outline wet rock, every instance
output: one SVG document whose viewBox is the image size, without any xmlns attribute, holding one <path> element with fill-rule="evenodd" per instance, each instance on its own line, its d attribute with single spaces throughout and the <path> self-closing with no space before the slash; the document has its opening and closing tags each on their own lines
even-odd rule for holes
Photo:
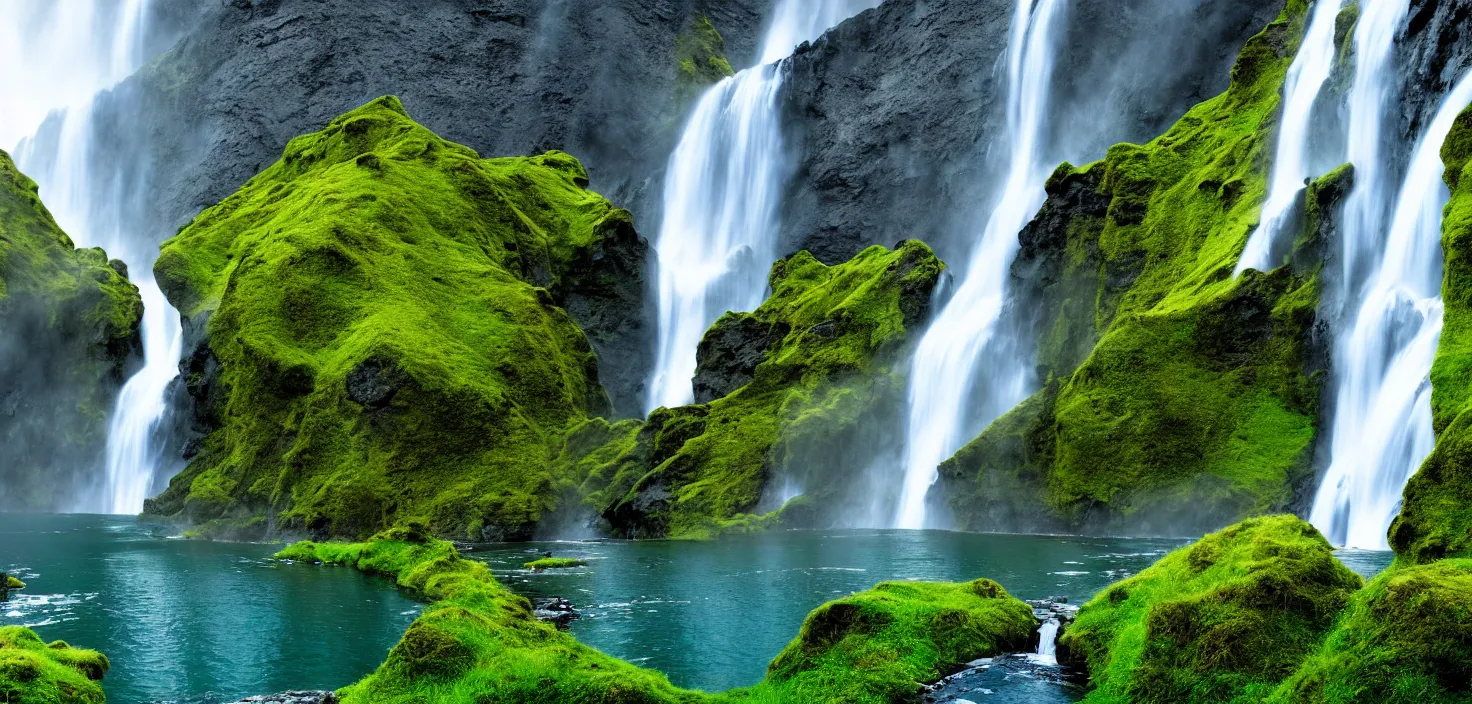
<svg viewBox="0 0 1472 704">
<path fill-rule="evenodd" d="M 539 620 L 552 623 L 560 630 L 566 630 L 574 619 L 580 618 L 580 614 L 571 602 L 561 597 L 552 597 L 552 598 L 535 602 L 533 615 Z"/>
<path fill-rule="evenodd" d="M 767 323 L 748 315 L 731 313 L 722 317 L 702 338 L 697 351 L 698 364 L 694 379 L 695 403 L 704 404 L 726 396 L 752 381 L 757 366 L 764 362 L 768 352 L 790 333 L 790 326 L 784 323 Z M 822 328 L 825 324 L 820 324 L 813 329 Z M 836 338 L 836 325 L 833 334 Z"/>
<path fill-rule="evenodd" d="M 393 360 L 381 357 L 373 357 L 358 364 L 346 377 L 347 394 L 350 400 L 371 409 L 383 408 L 390 403 L 393 397 L 406 380 L 406 375 Z"/>
<path fill-rule="evenodd" d="M 233 704 L 336 704 L 338 700 L 334 692 L 328 691 L 291 691 L 283 693 L 253 696 L 242 699 Z"/>
</svg>

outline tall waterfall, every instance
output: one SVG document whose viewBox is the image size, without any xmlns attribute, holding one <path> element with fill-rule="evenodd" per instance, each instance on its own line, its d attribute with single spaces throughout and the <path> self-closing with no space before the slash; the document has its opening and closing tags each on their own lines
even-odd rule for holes
<svg viewBox="0 0 1472 704">
<path fill-rule="evenodd" d="M 1340 378 L 1332 440 L 1333 461 L 1316 497 L 1310 519 L 1333 543 L 1359 548 L 1388 549 L 1386 531 L 1399 509 L 1403 487 L 1434 446 L 1429 377 L 1443 325 L 1443 307 L 1439 292 L 1442 273 L 1441 216 L 1450 196 L 1442 180 L 1444 167 L 1439 153 L 1458 116 L 1472 101 L 1472 77 L 1470 73 L 1452 90 L 1416 148 L 1398 196 L 1384 242 L 1360 242 L 1360 257 L 1379 264 L 1364 288 L 1352 328 L 1340 344 L 1336 362 Z"/>
<path fill-rule="evenodd" d="M 21 140 L 14 153 L 18 166 L 39 183 L 43 198 L 59 223 L 80 247 L 100 246 L 127 264 L 145 302 L 144 337 L 145 367 L 129 380 L 120 394 L 110 424 L 105 472 L 99 477 L 100 487 L 73 506 L 74 510 L 137 514 L 155 477 L 162 453 L 153 432 L 165 410 L 164 388 L 176 374 L 182 340 L 177 317 L 150 276 L 156 252 L 154 233 L 135 231 L 127 200 L 135 191 L 117 168 L 100 167 L 93 120 L 95 96 L 132 74 L 142 64 L 149 0 L 17 0 L 19 20 L 0 29 L 0 93 L 7 108 L 0 116 L 0 138 L 7 147 Z M 54 133 L 31 137 L 48 117 Z"/>
<path fill-rule="evenodd" d="M 764 299 L 768 269 L 777 256 L 778 219 L 787 168 L 775 99 L 781 86 L 780 62 L 801 42 L 811 40 L 845 19 L 878 4 L 879 0 L 780 0 L 762 46 L 760 64 L 718 83 L 701 96 L 668 165 L 663 194 L 663 218 L 655 247 L 659 262 L 657 357 L 647 397 L 647 410 L 692 403 L 697 346 L 706 329 L 727 310 L 753 311 Z"/>
<path fill-rule="evenodd" d="M 937 475 L 939 465 L 965 443 L 967 405 L 975 386 L 979 357 L 989 341 L 1002 311 L 1008 271 L 1018 249 L 1018 233 L 1035 214 L 1045 198 L 1044 188 L 1050 169 L 1042 152 L 1054 59 L 1054 33 L 1064 0 L 1019 0 L 1010 30 L 1007 64 L 1008 75 L 1007 134 L 1010 148 L 1009 169 L 1003 189 L 955 293 L 931 325 L 918 346 L 910 368 L 909 411 L 904 480 L 895 526 L 914 530 L 926 526 L 926 496 Z M 1007 409 L 1025 397 L 1026 374 L 1002 374 L 986 392 L 998 401 L 988 406 Z"/>
<path fill-rule="evenodd" d="M 1313 107 L 1332 70 L 1335 56 L 1334 36 L 1336 22 L 1343 0 L 1318 0 L 1303 41 L 1286 77 L 1284 106 L 1268 201 L 1264 206 L 1260 225 L 1251 236 L 1233 275 L 1237 275 L 1250 268 L 1265 271 L 1276 267 L 1275 255 L 1280 253 L 1283 226 L 1304 188 L 1304 181 L 1311 175 L 1308 166 L 1308 136 Z"/>
</svg>

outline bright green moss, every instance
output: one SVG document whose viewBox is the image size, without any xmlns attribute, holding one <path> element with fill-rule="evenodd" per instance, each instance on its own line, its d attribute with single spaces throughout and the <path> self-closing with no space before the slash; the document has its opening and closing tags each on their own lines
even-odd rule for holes
<svg viewBox="0 0 1472 704">
<path fill-rule="evenodd" d="M 689 27 L 675 37 L 675 51 L 679 69 L 678 79 L 676 85 L 677 97 L 682 103 L 692 100 L 706 87 L 734 74 L 734 70 L 725 56 L 725 47 L 723 38 L 707 16 L 701 15 L 692 18 Z"/>
<path fill-rule="evenodd" d="M 544 558 L 528 562 L 523 564 L 523 568 L 539 571 L 550 569 L 562 569 L 586 566 L 588 564 L 587 560 L 575 558 Z"/>
<path fill-rule="evenodd" d="M 99 683 L 109 668 L 108 658 L 94 651 L 73 648 L 63 641 L 46 643 L 30 629 L 17 626 L 0 627 L 0 700 L 10 704 L 101 704 L 106 701 Z"/>
<path fill-rule="evenodd" d="M 1357 593 L 1322 646 L 1270 699 L 1274 702 L 1330 703 L 1373 702 L 1388 704 L 1434 704 L 1472 701 L 1472 560 L 1444 560 L 1423 566 L 1394 566 Z"/>
<path fill-rule="evenodd" d="M 1081 608 L 1077 619 L 1060 640 L 1060 652 L 1086 666 L 1094 689 L 1086 702 L 1191 703 L 1259 701 L 1292 673 L 1299 662 L 1318 649 L 1334 620 L 1363 580 L 1336 560 L 1327 541 L 1310 525 L 1291 515 L 1251 519 L 1207 536 L 1196 543 L 1172 553 L 1141 573 L 1109 587 Z"/>
<path fill-rule="evenodd" d="M 890 583 L 823 605 L 808 616 L 798 637 L 770 664 L 767 678 L 755 687 L 712 695 L 673 687 L 663 675 L 636 667 L 578 643 L 573 637 L 533 617 L 530 603 L 500 586 L 484 563 L 461 558 L 450 543 L 428 538 L 423 527 L 411 524 L 382 534 L 369 543 L 295 543 L 277 554 L 277 559 L 347 565 L 394 579 L 399 586 L 432 602 L 375 673 L 337 693 L 346 704 L 373 702 L 657 704 L 668 702 L 750 702 L 794 704 L 843 704 L 909 701 L 923 683 L 933 681 L 973 659 L 1027 649 L 1036 623 L 1030 607 L 1010 596 L 997 583 L 982 579 L 963 584 Z"/>
<path fill-rule="evenodd" d="M 910 701 L 916 697 L 919 683 L 931 682 L 959 669 L 974 659 L 1027 650 L 1037 623 L 1030 606 L 1012 597 L 996 582 L 980 579 L 965 584 L 940 584 L 889 582 L 819 607 L 807 617 L 798 636 L 770 663 L 766 680 L 748 693 L 753 701 L 859 704 Z"/>
<path fill-rule="evenodd" d="M 196 458 L 149 510 L 185 517 L 220 531 L 264 532 L 271 525 L 254 520 L 271 514 L 276 529 L 357 538 L 409 518 L 424 519 L 437 534 L 492 539 L 524 537 L 561 498 L 558 488 L 570 481 L 550 469 L 567 431 L 608 410 L 589 340 L 558 304 L 571 275 L 604 241 L 627 229 L 629 215 L 585 188 L 587 175 L 576 159 L 557 151 L 531 158 L 482 159 L 469 149 L 440 139 L 410 119 L 396 98 L 376 100 L 291 143 L 282 158 L 164 244 L 155 272 L 166 293 L 185 316 L 207 323 L 207 358 L 185 377 L 215 426 Z"/>
<path fill-rule="evenodd" d="M 893 369 L 911 327 L 921 321 L 932 291 L 944 267 L 925 244 L 909 240 L 893 251 L 876 245 L 847 262 L 827 267 L 805 251 L 775 263 L 770 279 L 773 295 L 752 314 L 727 313 L 706 336 L 743 322 L 784 332 L 766 351 L 750 382 L 710 404 L 654 412 L 643 431 L 627 430 L 612 441 L 617 449 L 596 473 L 609 483 L 590 492 L 617 533 L 630 537 L 708 537 L 728 530 L 747 530 L 769 525 L 776 516 L 761 521 L 751 514 L 773 476 L 789 468 L 816 466 L 798 459 L 820 439 L 830 446 L 863 428 L 866 414 L 897 400 Z M 830 454 L 823 466 L 844 467 L 850 464 Z M 809 486 L 843 484 L 842 478 L 830 477 Z"/>
<path fill-rule="evenodd" d="M 9 409 L 0 413 L 0 446 L 17 449 L 0 468 L 0 485 L 6 487 L 0 510 L 51 510 L 70 500 L 78 467 L 93 467 L 105 447 L 108 413 L 138 348 L 142 303 L 137 289 L 127 279 L 121 262 L 110 262 L 102 249 L 77 249 L 40 200 L 37 184 L 19 172 L 9 155 L 0 150 L 0 389 L 4 389 Z M 19 403 L 25 412 L 14 412 Z"/>
<path fill-rule="evenodd" d="M 1139 523 L 1141 513 L 1164 526 L 1201 528 L 1287 507 L 1296 484 L 1308 475 L 1318 418 L 1319 377 L 1310 372 L 1310 341 L 1318 304 L 1317 261 L 1232 277 L 1239 254 L 1259 221 L 1283 80 L 1302 29 L 1306 3 L 1294 2 L 1263 32 L 1249 41 L 1237 61 L 1228 91 L 1195 107 L 1165 134 L 1146 145 L 1117 144 L 1101 162 L 1078 169 L 1064 164 L 1048 182 L 1049 201 L 1024 234 L 1019 268 L 1037 285 L 1039 318 L 1035 323 L 1040 363 L 1051 379 L 1044 390 L 961 452 L 943 470 L 948 495 L 962 528 L 996 529 L 1007 515 L 1033 511 L 1031 505 L 999 506 L 989 487 L 1031 486 L 1045 497 L 1051 519 L 1078 530 Z"/>
<path fill-rule="evenodd" d="M 12 576 L 6 575 L 4 579 L 7 588 L 17 590 L 26 588 L 26 584 L 22 581 Z"/>
<path fill-rule="evenodd" d="M 1444 326 L 1431 372 L 1433 417 L 1438 436 L 1434 451 L 1404 489 L 1403 509 L 1390 529 L 1390 542 L 1400 556 L 1414 563 L 1425 563 L 1452 556 L 1472 557 L 1472 178 L 1468 177 L 1472 161 L 1472 109 L 1460 114 L 1441 152 L 1446 169 L 1445 179 L 1453 194 L 1444 214 L 1442 242 L 1445 261 L 1442 287 Z"/>
</svg>

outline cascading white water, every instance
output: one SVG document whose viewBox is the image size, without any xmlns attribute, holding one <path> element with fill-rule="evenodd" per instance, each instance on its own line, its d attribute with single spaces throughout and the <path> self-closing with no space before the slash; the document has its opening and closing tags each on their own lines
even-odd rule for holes
<svg viewBox="0 0 1472 704">
<path fill-rule="evenodd" d="M 1036 664 L 1047 665 L 1058 665 L 1056 649 L 1058 632 L 1061 626 L 1059 619 L 1053 618 L 1047 618 L 1038 629 L 1039 643 L 1034 654 L 1029 655 L 1029 660 Z"/>
<path fill-rule="evenodd" d="M 1259 226 L 1252 234 L 1238 262 L 1234 276 L 1250 268 L 1265 271 L 1275 267 L 1272 256 L 1280 245 L 1283 226 L 1310 175 L 1308 167 L 1308 142 L 1310 121 L 1315 103 L 1332 70 L 1335 56 L 1334 38 L 1336 21 L 1343 0 L 1318 0 L 1303 41 L 1287 75 L 1284 89 L 1286 98 L 1280 127 L 1268 201 L 1264 205 Z"/>
<path fill-rule="evenodd" d="M 656 244 L 659 267 L 659 306 L 656 366 L 650 382 L 645 410 L 686 405 L 693 400 L 692 380 L 696 369 L 696 348 L 705 331 L 727 310 L 748 311 L 760 306 L 766 290 L 768 269 L 777 256 L 778 212 L 787 169 L 775 100 L 781 86 L 780 62 L 801 42 L 811 40 L 841 21 L 878 4 L 878 0 L 780 0 L 763 43 L 760 64 L 714 86 L 701 97 L 669 162 L 664 187 L 663 218 Z"/>
<path fill-rule="evenodd" d="M 1434 446 L 1429 377 L 1443 325 L 1443 307 L 1439 292 L 1442 270 L 1441 217 L 1450 195 L 1442 181 L 1444 167 L 1439 153 L 1458 115 L 1472 103 L 1472 73 L 1453 89 L 1416 148 L 1398 196 L 1387 237 L 1359 254 L 1363 258 L 1380 264 L 1367 284 L 1351 329 L 1341 342 L 1335 364 L 1340 378 L 1332 440 L 1332 463 L 1315 499 L 1310 520 L 1335 544 L 1367 549 L 1388 549 L 1386 531 L 1398 511 L 1403 487 Z"/>
<path fill-rule="evenodd" d="M 0 116 L 0 139 L 7 145 L 21 142 L 14 152 L 18 166 L 39 183 L 43 198 L 61 226 L 79 246 L 100 246 L 127 263 L 146 305 L 143 327 L 145 366 L 124 386 L 112 414 L 105 467 L 97 491 L 80 500 L 74 510 L 119 513 L 139 513 L 160 463 L 161 449 L 154 440 L 154 431 L 166 409 L 164 389 L 177 372 L 181 341 L 179 319 L 149 275 L 156 255 L 155 237 L 131 230 L 121 200 L 128 190 L 117 183 L 117 170 L 96 169 L 93 116 L 95 95 L 119 83 L 142 65 L 149 0 L 18 0 L 17 21 L 0 27 L 0 96 L 7 108 Z M 49 115 L 61 123 L 53 139 L 29 138 Z"/>
<path fill-rule="evenodd" d="M 1054 31 L 1064 0 L 1018 0 L 1009 37 L 1007 125 L 1010 151 L 1009 168 L 1004 186 L 956 292 L 930 326 L 918 346 L 910 367 L 909 412 L 903 483 L 895 527 L 915 530 L 926 526 L 926 496 L 937 475 L 939 465 L 965 443 L 967 403 L 973 389 L 980 354 L 990 340 L 1003 306 L 1008 271 L 1019 247 L 1018 235 L 1045 199 L 1044 186 L 1050 170 L 1042 151 L 1054 59 Z M 1025 376 L 1020 372 L 1009 379 L 1000 379 L 987 392 L 998 399 L 991 407 L 1013 407 L 1025 397 Z"/>
</svg>

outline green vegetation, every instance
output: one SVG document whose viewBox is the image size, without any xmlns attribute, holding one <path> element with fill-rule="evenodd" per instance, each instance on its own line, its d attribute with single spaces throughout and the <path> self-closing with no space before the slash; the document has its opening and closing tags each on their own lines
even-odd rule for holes
<svg viewBox="0 0 1472 704">
<path fill-rule="evenodd" d="M 1037 624 L 1030 606 L 1010 596 L 999 584 L 985 578 L 962 584 L 936 584 L 905 582 L 883 582 L 873 589 L 825 604 L 808 615 L 798 636 L 770 663 L 766 680 L 748 693 L 753 701 L 864 704 L 880 704 L 913 700 L 921 683 L 936 681 L 974 659 L 1028 650 Z"/>
<path fill-rule="evenodd" d="M 37 184 L 19 172 L 9 155 L 0 150 L 0 390 L 0 445 L 11 450 L 0 474 L 5 496 L 0 498 L 0 510 L 50 510 L 72 499 L 77 467 L 93 466 L 105 447 L 108 412 L 140 345 L 138 332 L 143 306 L 137 289 L 128 281 L 123 263 L 110 260 L 102 249 L 77 249 L 41 202 Z"/>
<path fill-rule="evenodd" d="M 675 53 L 679 69 L 676 85 L 676 98 L 682 104 L 693 101 L 706 87 L 734 74 L 734 70 L 725 56 L 725 46 L 723 38 L 707 16 L 698 15 L 691 18 L 689 26 L 675 38 Z"/>
<path fill-rule="evenodd" d="M 109 661 L 105 656 L 94 651 L 73 648 L 61 640 L 47 644 L 32 630 L 18 626 L 0 627 L 0 700 L 9 704 L 102 704 L 106 699 L 99 683 L 109 668 Z"/>
<path fill-rule="evenodd" d="M 1018 515 L 1035 525 L 1097 530 L 1123 523 L 1206 529 L 1227 520 L 1281 510 L 1291 502 L 1295 485 L 1308 478 L 1317 425 L 1320 376 L 1312 368 L 1311 334 L 1318 304 L 1317 257 L 1294 256 L 1295 265 L 1232 277 L 1236 261 L 1260 217 L 1284 77 L 1303 30 L 1306 2 L 1292 0 L 1279 19 L 1245 45 L 1225 93 L 1197 106 L 1161 137 L 1145 145 L 1117 144 L 1101 162 L 1078 168 L 1065 164 L 1048 180 L 1048 204 L 1022 234 L 1023 248 L 1014 272 L 1037 286 L 1035 332 L 1045 386 L 1037 395 L 1003 418 L 941 468 L 945 489 L 961 527 L 969 529 L 1015 529 Z M 1328 205 L 1347 172 L 1338 172 L 1315 192 Z"/>
<path fill-rule="evenodd" d="M 799 468 L 829 468 L 838 473 L 866 463 L 861 440 L 877 408 L 894 408 L 904 390 L 892 371 L 912 327 L 924 319 L 933 289 L 944 267 L 927 245 L 909 240 L 894 250 L 873 246 L 844 263 L 827 267 L 805 251 L 775 263 L 770 278 L 772 296 L 753 313 L 728 313 L 708 332 L 701 346 L 703 376 L 714 338 L 756 336 L 762 359 L 753 369 L 726 369 L 733 377 L 747 371 L 750 381 L 709 404 L 658 410 L 643 424 L 593 424 L 571 435 L 578 450 L 563 452 L 568 461 L 581 462 L 587 478 L 582 489 L 617 533 L 627 537 L 703 537 L 724 531 L 760 528 L 782 518 L 774 513 L 761 517 L 752 514 L 772 478 Z M 837 476 L 805 481 L 808 487 L 839 487 L 851 483 Z M 809 462 L 818 453 L 827 461 Z"/>
<path fill-rule="evenodd" d="M 450 543 L 429 538 L 425 527 L 413 524 L 385 532 L 368 543 L 295 543 L 277 554 L 278 559 L 346 565 L 394 579 L 399 586 L 431 602 L 374 674 L 338 692 L 345 704 L 392 701 L 503 703 L 638 704 L 734 702 L 847 704 L 911 699 L 923 682 L 932 681 L 972 659 L 1025 648 L 1036 624 L 1029 606 L 1009 596 L 998 584 L 983 579 L 964 584 L 887 583 L 818 608 L 807 618 L 798 637 L 770 664 L 767 679 L 753 688 L 712 695 L 676 688 L 661 674 L 636 667 L 578 643 L 573 637 L 533 617 L 530 603 L 500 586 L 484 563 L 461 558 Z"/>
<path fill-rule="evenodd" d="M 8 589 L 23 589 L 27 586 L 24 582 L 12 576 L 4 575 L 4 580 Z"/>
<path fill-rule="evenodd" d="M 1461 114 L 1443 147 L 1442 156 L 1447 168 L 1445 178 L 1453 194 L 1444 214 L 1442 243 L 1445 259 L 1442 295 L 1445 308 L 1443 330 L 1431 373 L 1433 418 L 1438 437 L 1434 451 L 1405 487 L 1403 509 L 1390 529 L 1390 542 L 1402 559 L 1422 564 L 1446 557 L 1472 557 L 1472 177 L 1472 109 Z"/>
<path fill-rule="evenodd" d="M 631 233 L 631 216 L 585 188 L 588 176 L 578 160 L 557 151 L 530 158 L 480 159 L 472 150 L 442 140 L 410 119 L 397 99 L 386 96 L 335 120 L 323 131 L 293 139 L 282 158 L 164 244 L 154 272 L 172 303 L 205 335 L 189 356 L 185 379 L 208 431 L 196 456 L 147 511 L 194 521 L 197 535 L 260 536 L 272 530 L 358 538 L 411 519 L 423 520 L 438 534 L 494 540 L 524 538 L 577 482 L 550 469 L 567 432 L 609 408 L 590 341 L 560 305 L 608 241 Z"/>
<path fill-rule="evenodd" d="M 544 558 L 528 562 L 523 564 L 523 568 L 539 571 L 550 569 L 562 569 L 586 566 L 588 564 L 587 560 L 576 558 Z"/>
<path fill-rule="evenodd" d="M 1334 621 L 1363 581 L 1334 558 L 1330 545 L 1312 526 L 1290 515 L 1251 519 L 1208 536 L 1190 546 L 1174 552 L 1139 574 L 1109 587 L 1081 608 L 1076 621 L 1060 639 L 1060 653 L 1087 666 L 1094 689 L 1086 702 L 1189 703 L 1260 701 L 1293 672 L 1299 662 L 1319 648 Z"/>
<path fill-rule="evenodd" d="M 1394 566 L 1357 593 L 1322 646 L 1271 699 L 1275 702 L 1329 703 L 1376 702 L 1387 704 L 1430 704 L 1472 701 L 1472 560 L 1458 559 L 1417 566 Z"/>
</svg>

